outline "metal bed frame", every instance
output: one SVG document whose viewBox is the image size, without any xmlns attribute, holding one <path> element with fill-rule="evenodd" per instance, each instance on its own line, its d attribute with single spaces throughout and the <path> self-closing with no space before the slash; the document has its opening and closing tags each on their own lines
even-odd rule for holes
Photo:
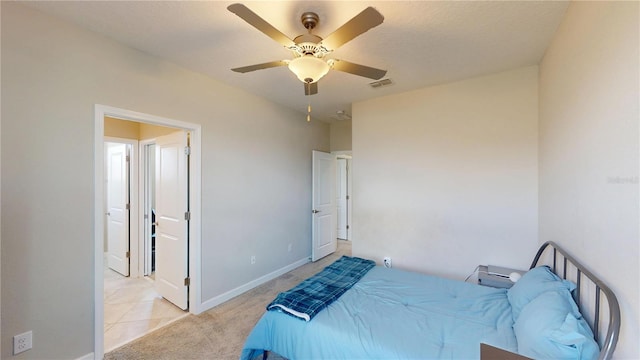
<svg viewBox="0 0 640 360">
<path fill-rule="evenodd" d="M 615 295 L 607 285 L 572 256 L 554 242 L 548 241 L 541 245 L 532 262 L 530 269 L 547 264 L 557 276 L 577 283 L 572 295 L 581 313 L 587 321 L 594 334 L 594 338 L 600 347 L 599 360 L 607 360 L 611 359 L 618 340 L 621 318 L 619 304 Z M 263 353 L 262 359 L 266 360 L 270 354 L 266 349 Z M 603 305 L 603 300 L 609 306 Z"/>
<path fill-rule="evenodd" d="M 619 306 L 616 296 L 607 285 L 573 257 L 553 242 L 549 241 L 541 245 L 529 269 L 542 265 L 549 265 L 554 273 L 561 278 L 575 282 L 577 286 L 572 295 L 581 312 L 593 330 L 595 340 L 599 345 L 601 350 L 598 359 L 606 360 L 611 358 L 616 346 L 619 334 L 621 318 Z M 608 306 L 604 308 L 608 314 L 608 318 L 601 312 L 602 298 L 602 294 Z M 603 338 L 604 330 L 600 325 L 606 325 L 606 333 Z M 588 294 L 593 287 L 596 287 L 592 294 Z M 593 295 L 593 304 L 589 295 Z M 584 285 L 584 280 L 589 281 Z"/>
</svg>

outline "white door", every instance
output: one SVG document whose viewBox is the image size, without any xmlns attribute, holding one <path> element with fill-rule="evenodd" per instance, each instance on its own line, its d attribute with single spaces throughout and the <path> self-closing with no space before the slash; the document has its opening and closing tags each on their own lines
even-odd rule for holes
<svg viewBox="0 0 640 360">
<path fill-rule="evenodd" d="M 335 194 L 336 174 L 336 167 L 335 158 L 332 154 L 316 151 L 312 151 L 312 248 L 312 261 L 316 261 L 334 252 L 337 248 L 336 227 L 336 198 Z"/>
<path fill-rule="evenodd" d="M 336 193 L 337 209 L 337 239 L 347 239 L 347 159 L 338 157 L 336 170 L 337 172 L 337 189 Z"/>
<path fill-rule="evenodd" d="M 352 196 L 353 192 L 352 185 L 352 159 L 348 158 L 346 161 L 346 165 L 347 191 L 346 189 L 347 195 L 347 215 L 346 219 L 347 235 L 346 239 L 351 241 L 352 237 L 352 228 L 351 224 L 352 218 Z"/>
<path fill-rule="evenodd" d="M 155 270 L 155 254 L 154 250 L 155 242 L 155 226 L 151 223 L 155 222 L 155 168 L 156 157 L 155 152 L 155 140 L 146 140 L 140 148 L 143 160 L 141 170 L 141 176 L 143 176 L 144 189 L 143 200 L 144 218 L 143 216 L 144 260 L 144 266 L 143 271 L 145 276 L 151 275 Z"/>
<path fill-rule="evenodd" d="M 155 283 L 156 291 L 167 300 L 184 310 L 188 308 L 188 287 L 186 279 L 188 275 L 188 226 L 186 218 L 188 209 L 188 190 L 187 167 L 188 157 L 186 149 L 187 145 L 187 136 L 185 132 L 180 131 L 156 138 L 156 208 L 155 214 L 156 224 L 155 228 L 156 232 L 155 248 L 156 260 L 155 266 L 156 270 Z"/>
<path fill-rule="evenodd" d="M 129 212 L 128 208 L 129 198 L 129 173 L 127 145 L 118 143 L 106 143 L 106 166 L 107 182 L 106 186 L 107 208 L 107 230 L 108 264 L 109 267 L 125 276 L 129 276 Z"/>
</svg>

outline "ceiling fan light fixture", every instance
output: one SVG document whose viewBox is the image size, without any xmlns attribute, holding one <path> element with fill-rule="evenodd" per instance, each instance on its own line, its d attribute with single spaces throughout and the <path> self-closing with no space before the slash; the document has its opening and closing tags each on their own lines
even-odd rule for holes
<svg viewBox="0 0 640 360">
<path fill-rule="evenodd" d="M 316 82 L 326 75 L 330 69 L 330 66 L 323 60 L 312 55 L 305 55 L 294 59 L 289 62 L 288 67 L 298 78 L 301 81 L 305 83 L 312 83 Z"/>
</svg>

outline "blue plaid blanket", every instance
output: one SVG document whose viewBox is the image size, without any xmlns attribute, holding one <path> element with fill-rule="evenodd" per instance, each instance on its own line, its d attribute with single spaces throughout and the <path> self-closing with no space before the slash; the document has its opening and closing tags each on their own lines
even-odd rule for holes
<svg viewBox="0 0 640 360">
<path fill-rule="evenodd" d="M 329 266 L 328 266 L 319 273 L 305 280 L 295 287 L 285 292 L 280 293 L 267 307 L 267 310 L 274 310 L 283 311 L 288 314 L 306 321 L 310 321 L 315 315 L 338 298 L 362 278 L 369 270 L 375 266 L 375 262 L 355 257 L 342 256 L 342 257 Z"/>
</svg>

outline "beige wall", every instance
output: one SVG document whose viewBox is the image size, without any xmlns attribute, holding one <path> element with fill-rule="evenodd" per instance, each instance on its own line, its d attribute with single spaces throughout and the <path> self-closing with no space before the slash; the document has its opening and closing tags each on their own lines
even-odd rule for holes
<svg viewBox="0 0 640 360">
<path fill-rule="evenodd" d="M 638 2 L 576 2 L 571 4 L 561 25 L 540 66 L 540 241 L 557 241 L 609 283 L 619 299 L 622 313 L 622 329 L 615 359 L 639 359 L 640 320 L 639 213 L 639 133 L 640 27 Z"/>
<path fill-rule="evenodd" d="M 177 130 L 173 128 L 160 126 L 149 124 L 130 121 L 109 117 L 105 117 L 104 122 L 104 135 L 108 137 L 113 137 L 138 140 L 147 140 L 155 138 L 159 136 L 166 135 Z"/>
<path fill-rule="evenodd" d="M 537 245 L 537 108 L 537 66 L 360 102 L 353 105 L 353 254 L 381 261 L 384 256 L 391 256 L 396 267 L 463 279 L 479 264 L 492 264 L 523 268 L 528 267 Z"/>
<path fill-rule="evenodd" d="M 344 121 L 339 121 L 335 122 L 330 125 L 330 145 L 331 151 L 348 151 L 352 150 L 352 120 L 346 120 Z"/>
<path fill-rule="evenodd" d="M 172 128 L 159 126 L 150 124 L 141 123 L 139 129 L 139 140 L 146 140 L 153 139 L 160 136 L 167 135 L 171 133 L 176 131 L 176 129 Z"/>
<path fill-rule="evenodd" d="M 94 104 L 101 104 L 201 125 L 202 155 L 202 302 L 208 300 L 310 256 L 311 149 L 329 151 L 329 125 L 319 122 L 307 123 L 301 114 L 123 45 L 13 2 L 2 2 L 1 59 L 2 63 L 1 104 L 3 149 L 11 149 L 12 157 L 2 157 L 1 221 L 2 253 L 2 348 L 1 359 L 11 358 L 11 337 L 24 331 L 33 330 L 34 348 L 15 358 L 24 359 L 74 359 L 93 352 L 94 340 L 94 146 Z M 250 255 L 258 255 L 257 264 L 250 266 Z M 286 252 L 289 242 L 293 245 L 292 252 Z"/>
<path fill-rule="evenodd" d="M 109 137 L 122 138 L 126 139 L 139 140 L 140 138 L 140 124 L 136 122 L 129 121 L 108 117 L 104 117 L 104 136 Z"/>
</svg>

